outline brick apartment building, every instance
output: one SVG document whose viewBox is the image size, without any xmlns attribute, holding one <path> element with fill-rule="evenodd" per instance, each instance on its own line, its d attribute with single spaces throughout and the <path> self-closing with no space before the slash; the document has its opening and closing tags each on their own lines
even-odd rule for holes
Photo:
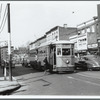
<svg viewBox="0 0 100 100">
<path fill-rule="evenodd" d="M 34 49 L 35 48 L 41 44 L 44 44 L 53 42 L 61 40 L 69 40 L 69 37 L 77 34 L 77 28 L 73 27 L 67 27 L 67 25 L 62 26 L 64 27 L 58 26 L 56 26 L 51 29 L 47 32 L 46 32 L 44 36 L 41 37 L 35 41 L 30 43 L 30 50 Z"/>
<path fill-rule="evenodd" d="M 73 35 L 76 35 L 77 33 L 77 28 L 71 27 L 67 27 L 66 23 L 64 26 L 65 27 L 57 26 L 51 29 L 47 32 L 46 33 L 46 41 L 48 42 L 52 42 L 62 40 L 69 40 L 69 37 Z"/>
</svg>

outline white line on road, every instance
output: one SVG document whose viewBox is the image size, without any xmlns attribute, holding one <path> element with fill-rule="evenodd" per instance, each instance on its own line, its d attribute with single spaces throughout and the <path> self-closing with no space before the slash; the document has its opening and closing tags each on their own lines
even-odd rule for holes
<svg viewBox="0 0 100 100">
<path fill-rule="evenodd" d="M 66 76 L 69 77 L 67 78 L 74 79 L 74 78 L 70 76 Z"/>
<path fill-rule="evenodd" d="M 95 82 L 86 81 L 78 78 L 70 77 L 72 76 L 68 76 L 66 77 L 74 80 L 76 80 L 87 83 L 98 86 L 100 86 L 100 84 L 94 83 Z"/>
<path fill-rule="evenodd" d="M 82 76 L 87 77 L 98 79 L 100 79 L 99 77 L 95 77 L 91 76 L 78 73 L 75 73 Z"/>
</svg>

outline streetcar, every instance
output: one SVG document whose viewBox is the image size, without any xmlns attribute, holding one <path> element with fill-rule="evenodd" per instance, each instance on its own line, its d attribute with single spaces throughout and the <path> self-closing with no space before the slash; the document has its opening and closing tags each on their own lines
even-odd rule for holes
<svg viewBox="0 0 100 100">
<path fill-rule="evenodd" d="M 44 65 L 44 60 L 46 56 L 47 58 L 49 70 L 50 72 L 54 72 L 54 71 L 58 72 L 63 71 L 69 71 L 73 72 L 74 70 L 74 43 L 73 43 L 69 41 L 63 40 L 59 40 L 61 41 L 57 41 L 49 43 L 43 43 L 39 46 L 36 46 L 34 49 L 30 50 L 30 55 L 29 60 L 30 58 L 30 63 L 31 67 L 33 67 L 35 69 L 41 70 L 45 70 Z"/>
</svg>

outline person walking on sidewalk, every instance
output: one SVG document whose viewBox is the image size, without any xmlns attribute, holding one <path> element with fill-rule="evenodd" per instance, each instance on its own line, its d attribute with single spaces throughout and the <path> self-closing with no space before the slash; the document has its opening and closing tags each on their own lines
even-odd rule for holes
<svg viewBox="0 0 100 100">
<path fill-rule="evenodd" d="M 4 70 L 6 62 L 3 60 L 2 59 L 2 63 L 1 68 L 3 69 L 3 73 L 4 75 Z"/>
<path fill-rule="evenodd" d="M 44 63 L 44 74 L 46 74 L 47 70 L 48 72 L 49 66 L 48 61 L 46 56 L 43 61 Z"/>
</svg>

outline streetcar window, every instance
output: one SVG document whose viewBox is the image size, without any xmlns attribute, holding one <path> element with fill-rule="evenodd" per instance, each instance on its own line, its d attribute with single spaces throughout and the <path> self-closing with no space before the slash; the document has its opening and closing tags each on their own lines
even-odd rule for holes
<svg viewBox="0 0 100 100">
<path fill-rule="evenodd" d="M 64 48 L 62 50 L 62 55 L 70 55 L 70 49 Z"/>
<path fill-rule="evenodd" d="M 61 48 L 57 48 L 57 55 L 61 55 Z"/>
</svg>

